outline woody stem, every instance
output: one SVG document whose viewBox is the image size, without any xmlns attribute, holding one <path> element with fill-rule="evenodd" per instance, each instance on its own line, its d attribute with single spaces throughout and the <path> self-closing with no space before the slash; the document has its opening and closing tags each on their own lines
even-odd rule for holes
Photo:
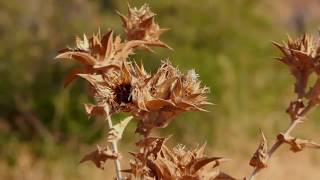
<svg viewBox="0 0 320 180">
<path fill-rule="evenodd" d="M 121 166 L 120 161 L 118 158 L 114 160 L 116 173 L 117 179 L 118 180 L 122 180 L 121 170 Z M 115 141 L 111 142 L 112 146 L 112 150 L 113 150 L 115 154 L 118 154 L 118 148 L 117 143 L 118 142 Z M 113 126 L 111 116 L 110 117 L 109 113 L 107 113 L 107 117 L 108 127 L 110 130 Z M 110 111 L 105 111 L 108 112 Z"/>
<path fill-rule="evenodd" d="M 312 108 L 312 104 L 311 107 L 309 104 L 304 110 L 300 112 L 296 119 L 293 119 L 290 125 L 286 131 L 285 131 L 284 135 L 290 135 L 290 134 L 297 125 L 303 122 L 302 120 L 304 115 Z M 283 143 L 283 141 L 277 139 L 277 140 L 271 147 L 267 153 L 268 159 L 270 159 L 273 154 Z M 254 180 L 255 176 L 263 169 L 261 168 L 256 167 L 251 174 L 248 179 L 249 180 Z"/>
</svg>

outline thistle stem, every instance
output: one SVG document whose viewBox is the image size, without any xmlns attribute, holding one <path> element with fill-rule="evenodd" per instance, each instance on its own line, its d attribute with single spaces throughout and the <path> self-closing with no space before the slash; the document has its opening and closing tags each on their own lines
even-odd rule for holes
<svg viewBox="0 0 320 180">
<path fill-rule="evenodd" d="M 116 173 L 117 179 L 118 180 L 122 180 L 121 170 L 121 166 L 120 161 L 118 158 L 114 160 Z M 118 142 L 114 141 L 110 144 L 112 144 L 112 149 L 114 152 L 114 153 L 118 154 L 118 148 L 117 143 Z M 111 116 L 110 117 L 109 113 L 107 113 L 107 120 L 109 129 L 111 129 L 113 126 Z M 110 111 L 105 111 L 108 112 Z"/>
<path fill-rule="evenodd" d="M 307 106 L 303 111 L 299 113 L 299 116 L 295 119 L 293 119 L 290 125 L 287 130 L 286 130 L 284 134 L 286 135 L 290 135 L 290 134 L 294 129 L 297 125 L 303 122 L 302 120 L 304 115 L 310 110 L 312 106 Z M 274 153 L 283 143 L 283 141 L 277 139 L 276 141 L 271 147 L 267 152 L 268 158 L 269 161 L 270 159 Z M 263 169 L 261 168 L 255 168 L 249 177 L 248 180 L 254 180 L 255 176 Z"/>
</svg>

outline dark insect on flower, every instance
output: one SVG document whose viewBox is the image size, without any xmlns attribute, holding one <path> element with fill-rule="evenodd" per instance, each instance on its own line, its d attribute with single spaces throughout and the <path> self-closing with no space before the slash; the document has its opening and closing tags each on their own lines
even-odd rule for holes
<svg viewBox="0 0 320 180">
<path fill-rule="evenodd" d="M 130 63 L 125 62 L 127 63 L 123 63 L 120 70 L 108 71 L 108 73 L 99 75 L 85 74 L 78 75 L 87 80 L 90 84 L 92 93 L 96 100 L 97 104 L 96 106 L 91 105 L 92 108 L 86 112 L 90 115 L 101 115 L 100 113 L 96 114 L 92 114 L 94 111 L 94 107 L 99 109 L 107 107 L 108 111 L 102 114 L 108 113 L 106 114 L 112 114 L 118 112 L 130 112 L 134 106 L 132 98 L 132 90 L 133 88 L 132 83 L 133 77 L 129 71 Z M 99 110 L 95 112 L 100 112 Z"/>
<path fill-rule="evenodd" d="M 116 87 L 115 87 L 114 91 L 116 98 L 115 96 L 115 101 L 119 104 L 124 103 L 128 103 L 132 102 L 132 98 L 131 94 L 132 88 L 131 84 L 127 83 L 123 83 L 125 84 L 121 84 Z"/>
</svg>

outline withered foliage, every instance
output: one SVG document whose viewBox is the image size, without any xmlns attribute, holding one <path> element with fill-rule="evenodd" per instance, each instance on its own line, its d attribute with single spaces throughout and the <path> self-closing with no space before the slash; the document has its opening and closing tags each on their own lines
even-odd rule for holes
<svg viewBox="0 0 320 180">
<path fill-rule="evenodd" d="M 166 138 L 148 137 L 137 143 L 137 145 L 139 148 L 139 153 L 132 153 L 134 160 L 130 162 L 131 168 L 123 171 L 131 174 L 131 178 L 145 179 L 164 180 L 170 179 L 181 180 L 198 180 L 202 179 L 207 180 L 234 180 L 236 179 L 226 174 L 221 172 L 215 168 L 228 159 L 221 157 L 207 157 L 204 153 L 205 145 L 198 147 L 193 150 L 187 150 L 184 145 L 179 145 L 172 149 L 169 149 L 165 144 Z"/>
<path fill-rule="evenodd" d="M 298 152 L 303 150 L 305 148 L 309 148 L 320 149 L 320 144 L 318 144 L 310 140 L 307 140 L 295 138 L 289 135 L 288 135 L 281 133 L 280 133 L 277 137 L 278 140 L 285 143 L 290 145 L 290 150 L 294 152 Z"/>
<path fill-rule="evenodd" d="M 84 34 L 83 40 L 76 38 L 76 48 L 69 48 L 61 50 L 56 58 L 74 59 L 82 63 L 83 66 L 72 71 L 66 78 L 66 85 L 79 76 L 87 80 L 90 84 L 92 93 L 96 100 L 96 104 L 85 104 L 86 111 L 90 116 L 99 115 L 109 115 L 120 112 L 130 112 L 139 122 L 136 132 L 147 136 L 153 128 L 165 127 L 170 123 L 173 118 L 181 112 L 187 111 L 198 110 L 202 111 L 201 106 L 208 104 L 206 95 L 210 90 L 206 87 L 202 87 L 194 70 L 191 70 L 186 74 L 181 73 L 177 68 L 173 67 L 169 60 L 163 61 L 161 66 L 155 74 L 150 74 L 146 72 L 142 64 L 140 66 L 135 63 L 129 61 L 129 55 L 133 54 L 135 49 L 141 47 L 157 46 L 169 48 L 169 47 L 159 40 L 160 34 L 165 30 L 160 28 L 154 19 L 155 14 L 151 12 L 149 6 L 145 5 L 139 9 L 135 8 L 129 8 L 128 16 L 120 15 L 123 21 L 126 34 L 126 41 L 123 42 L 119 36 L 114 39 L 112 30 L 104 35 L 98 34 L 88 39 Z"/>
<path fill-rule="evenodd" d="M 268 158 L 267 153 L 268 150 L 267 141 L 263 132 L 261 130 L 262 139 L 258 148 L 251 159 L 249 163 L 252 166 L 260 169 L 262 168 L 266 168 L 267 166 L 267 162 Z"/>
<path fill-rule="evenodd" d="M 82 160 L 79 162 L 82 163 L 87 161 L 91 161 L 99 168 L 104 169 L 104 163 L 108 160 L 113 160 L 118 158 L 118 154 L 117 154 L 111 150 L 110 150 L 108 146 L 105 146 L 107 147 L 102 149 L 98 146 L 97 145 L 97 149 L 94 151 L 84 156 Z"/>
</svg>

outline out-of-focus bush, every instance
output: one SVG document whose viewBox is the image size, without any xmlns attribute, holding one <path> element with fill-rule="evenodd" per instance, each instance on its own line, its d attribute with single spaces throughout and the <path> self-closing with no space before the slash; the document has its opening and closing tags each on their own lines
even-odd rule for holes
<svg viewBox="0 0 320 180">
<path fill-rule="evenodd" d="M 198 138 L 219 144 L 219 138 L 215 138 L 217 134 L 226 133 L 237 134 L 246 132 L 248 136 L 256 132 L 256 125 L 276 127 L 281 126 L 277 120 L 285 116 L 284 112 L 277 111 L 288 105 L 285 94 L 291 91 L 288 87 L 290 78 L 281 66 L 276 66 L 272 60 L 273 52 L 270 40 L 283 36 L 287 30 L 282 31 L 283 27 L 271 19 L 261 1 L 249 0 L 236 0 L 231 3 L 227 1 L 209 0 L 190 1 L 182 0 L 175 1 L 147 1 L 160 16 L 158 18 L 161 25 L 172 29 L 164 36 L 166 42 L 175 49 L 175 53 L 156 49 L 157 54 L 151 55 L 138 53 L 135 57 L 138 62 L 142 58 L 150 70 L 154 68 L 161 58 L 170 57 L 175 64 L 180 64 L 182 70 L 186 69 L 195 68 L 204 82 L 210 86 L 212 93 L 211 101 L 218 104 L 209 108 L 210 113 L 188 113 L 173 123 L 175 124 L 162 132 L 169 133 L 175 131 L 176 137 L 188 139 Z M 99 137 L 103 128 L 103 121 L 93 119 L 89 121 L 86 117 L 81 103 L 90 101 L 84 92 L 86 86 L 80 81 L 73 83 L 71 87 L 63 89 L 63 78 L 67 71 L 73 64 L 55 63 L 54 57 L 57 49 L 68 43 L 72 45 L 74 36 L 84 33 L 92 33 L 97 32 L 99 28 L 103 31 L 107 31 L 108 27 L 115 27 L 118 32 L 120 28 L 115 9 L 126 12 L 126 5 L 123 1 L 109 0 L 95 0 L 91 1 L 81 0 L 25 0 L 0 1 L 0 119 L 1 143 L 15 137 L 22 140 L 39 139 L 53 139 L 57 141 L 80 141 L 88 144 Z M 129 2 L 135 5 L 141 5 L 144 1 Z"/>
</svg>

